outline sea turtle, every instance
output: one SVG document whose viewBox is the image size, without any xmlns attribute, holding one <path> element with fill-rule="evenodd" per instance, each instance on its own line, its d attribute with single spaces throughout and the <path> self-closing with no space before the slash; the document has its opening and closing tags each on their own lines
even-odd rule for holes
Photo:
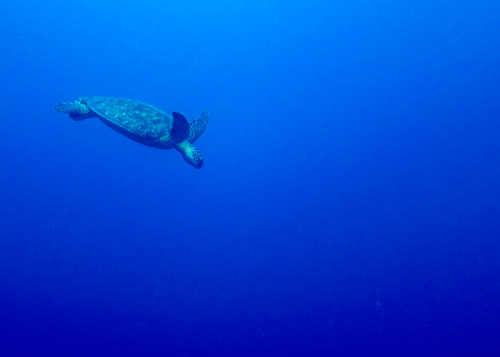
<svg viewBox="0 0 500 357">
<path fill-rule="evenodd" d="M 108 97 L 82 97 L 73 101 L 63 102 L 55 106 L 54 111 L 68 113 L 73 120 L 83 120 L 89 118 L 97 117 L 105 124 L 114 130 L 127 137 L 146 146 L 163 149 L 170 149 L 174 148 L 181 153 L 184 159 L 195 168 L 201 168 L 203 164 L 203 158 L 192 145 L 201 135 L 205 130 L 209 115 L 206 110 L 196 119 L 189 123 L 183 115 L 173 111 L 172 116 L 148 104 L 128 99 Z"/>
</svg>

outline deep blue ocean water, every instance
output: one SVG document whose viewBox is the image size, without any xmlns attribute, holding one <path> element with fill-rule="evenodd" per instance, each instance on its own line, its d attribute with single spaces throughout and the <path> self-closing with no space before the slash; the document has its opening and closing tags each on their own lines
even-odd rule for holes
<svg viewBox="0 0 500 357">
<path fill-rule="evenodd" d="M 498 1 L 346 1 L 254 1 L 2 0 L 0 15 L 1 140 L 0 145 L 0 355 L 5 356 L 389 356 L 500 355 L 500 26 Z M 199 171 L 185 163 L 178 151 L 152 149 L 125 138 L 94 119 L 77 122 L 51 109 L 57 102 L 98 95 L 139 99 L 169 112 L 180 111 L 191 121 L 207 108 L 211 116 L 207 129 L 195 145 L 206 161 Z"/>
</svg>

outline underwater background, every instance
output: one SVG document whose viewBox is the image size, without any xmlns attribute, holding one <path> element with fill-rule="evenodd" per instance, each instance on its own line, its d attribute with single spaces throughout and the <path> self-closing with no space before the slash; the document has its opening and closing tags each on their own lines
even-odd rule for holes
<svg viewBox="0 0 500 357">
<path fill-rule="evenodd" d="M 4 356 L 151 355 L 177 356 L 338 355 L 498 355 L 500 330 L 500 5 L 499 1 L 301 0 L 209 1 L 107 0 L 2 0 L 0 15 L 0 58 L 2 139 L 0 145 L 0 354 Z M 84 96 L 124 97 L 147 102 L 168 112 L 180 111 L 191 121 L 207 108 L 211 116 L 206 130 L 195 145 L 206 161 L 200 171 L 188 165 L 176 150 L 156 150 L 133 142 L 94 119 L 77 122 L 52 110 L 54 104 Z"/>
</svg>

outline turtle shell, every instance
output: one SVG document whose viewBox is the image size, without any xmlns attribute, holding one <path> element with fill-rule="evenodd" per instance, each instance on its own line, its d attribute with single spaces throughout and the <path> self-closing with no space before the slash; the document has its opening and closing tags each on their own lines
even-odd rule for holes
<svg viewBox="0 0 500 357">
<path fill-rule="evenodd" d="M 104 97 L 85 97 L 80 99 L 91 108 L 97 115 L 115 125 L 131 133 L 143 138 L 149 138 L 153 139 L 162 137 L 168 134 L 172 126 L 173 118 L 161 110 L 148 104 L 133 100 L 120 98 Z"/>
</svg>

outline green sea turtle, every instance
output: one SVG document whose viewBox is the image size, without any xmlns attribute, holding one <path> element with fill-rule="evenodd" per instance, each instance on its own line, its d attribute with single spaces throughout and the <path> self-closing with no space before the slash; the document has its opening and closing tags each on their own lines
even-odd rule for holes
<svg viewBox="0 0 500 357">
<path fill-rule="evenodd" d="M 73 120 L 83 120 L 89 118 L 97 117 L 109 127 L 135 141 L 150 147 L 165 149 L 170 149 L 174 148 L 181 153 L 184 159 L 195 168 L 201 168 L 203 164 L 203 158 L 192 145 L 201 135 L 205 130 L 209 115 L 206 110 L 196 119 L 189 123 L 181 113 L 173 112 L 171 116 L 161 110 L 150 105 L 135 100 L 107 97 L 83 97 L 73 101 L 60 103 L 54 107 L 55 111 L 69 114 Z"/>
</svg>

